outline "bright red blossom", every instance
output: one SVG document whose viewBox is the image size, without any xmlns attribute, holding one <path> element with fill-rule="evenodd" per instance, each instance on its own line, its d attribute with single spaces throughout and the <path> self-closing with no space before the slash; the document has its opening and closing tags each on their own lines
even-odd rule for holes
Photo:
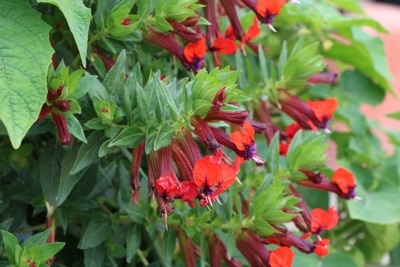
<svg viewBox="0 0 400 267">
<path fill-rule="evenodd" d="M 338 168 L 334 173 L 332 178 L 332 182 L 335 182 L 343 193 L 348 194 L 352 189 L 353 191 L 356 185 L 355 184 L 354 174 L 344 168 Z"/>
<path fill-rule="evenodd" d="M 294 254 L 294 253 L 290 248 L 286 247 L 280 247 L 273 251 L 270 251 L 270 257 L 269 261 L 270 267 L 291 267 L 293 262 Z"/>
<path fill-rule="evenodd" d="M 196 42 L 190 43 L 185 46 L 184 51 L 184 56 L 187 61 L 191 63 L 195 63 L 195 62 L 203 59 L 205 54 L 207 50 L 207 47 L 205 42 L 205 38 L 203 36 L 203 38 Z"/>
<path fill-rule="evenodd" d="M 314 252 L 320 257 L 321 257 L 325 256 L 329 254 L 329 251 L 326 245 L 330 244 L 330 240 L 328 239 L 320 239 L 322 240 L 318 240 L 316 245 L 314 249 Z"/>
<path fill-rule="evenodd" d="M 254 135 L 255 131 L 253 127 L 249 123 L 245 122 L 243 125 L 243 130 L 245 131 L 236 131 L 231 134 L 230 138 L 232 142 L 236 145 L 237 149 L 242 151 L 246 151 L 247 148 L 254 143 Z"/>
<path fill-rule="evenodd" d="M 271 16 L 271 15 L 274 16 L 278 15 L 283 6 L 285 5 L 286 1 L 287 0 L 258 0 L 257 2 L 256 9 L 258 13 L 264 17 Z"/>
<path fill-rule="evenodd" d="M 339 218 L 338 213 L 334 208 L 333 206 L 328 209 L 328 212 L 322 209 L 318 208 L 314 209 L 311 213 L 311 232 L 316 234 L 318 235 L 322 234 L 325 230 L 328 230 L 333 228 L 337 225 Z"/>
<path fill-rule="evenodd" d="M 196 162 L 193 172 L 193 177 L 195 185 L 200 188 L 200 195 L 203 199 L 203 201 L 201 204 L 209 205 L 213 200 L 217 200 L 217 195 L 221 193 L 227 189 L 236 179 L 236 171 L 222 161 L 222 153 L 220 158 L 217 153 L 217 156 L 206 156 Z"/>
<path fill-rule="evenodd" d="M 319 121 L 323 122 L 331 119 L 334 111 L 336 110 L 338 106 L 338 101 L 334 98 L 328 98 L 324 100 L 314 101 L 310 101 L 310 100 L 306 102 L 310 107 Z"/>
</svg>

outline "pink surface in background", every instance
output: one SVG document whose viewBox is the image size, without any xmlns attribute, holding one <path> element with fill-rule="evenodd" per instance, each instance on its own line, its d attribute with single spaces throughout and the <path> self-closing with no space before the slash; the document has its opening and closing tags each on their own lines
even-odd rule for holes
<svg viewBox="0 0 400 267">
<path fill-rule="evenodd" d="M 373 107 L 366 105 L 361 108 L 367 115 L 369 119 L 376 121 L 385 129 L 394 130 L 400 130 L 400 121 L 385 117 L 386 114 L 392 113 L 400 111 L 400 6 L 391 4 L 370 2 L 361 2 L 364 9 L 369 16 L 382 24 L 389 32 L 389 34 L 382 34 L 380 35 L 384 43 L 385 49 L 390 70 L 394 78 L 390 83 L 391 84 L 396 95 L 387 94 L 384 100 L 384 102 L 377 106 Z M 393 150 L 392 146 L 388 143 L 387 139 L 381 132 L 375 132 L 383 141 L 383 146 L 385 150 L 391 153 Z"/>
</svg>

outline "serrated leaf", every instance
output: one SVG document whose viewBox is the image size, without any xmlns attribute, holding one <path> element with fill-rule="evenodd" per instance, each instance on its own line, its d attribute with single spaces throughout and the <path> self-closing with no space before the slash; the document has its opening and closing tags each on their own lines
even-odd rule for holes
<svg viewBox="0 0 400 267">
<path fill-rule="evenodd" d="M 37 118 L 47 93 L 46 76 L 53 52 L 48 39 L 50 27 L 42 21 L 38 12 L 34 11 L 27 1 L 12 1 L 0 0 L 0 33 L 2 45 L 0 47 L 0 120 L 4 123 L 11 141 L 12 145 L 15 149 L 19 147 L 23 138 Z"/>
<path fill-rule="evenodd" d="M 71 169 L 70 173 L 71 175 L 76 174 L 93 163 L 98 160 L 98 152 L 100 148 L 100 147 L 104 140 L 104 136 L 102 132 L 94 132 L 88 137 L 87 144 L 83 144 L 80 148 L 80 149 L 77 155 L 73 166 Z"/>
<path fill-rule="evenodd" d="M 111 232 L 111 225 L 109 221 L 104 219 L 99 219 L 97 220 L 91 220 L 84 230 L 83 234 L 78 247 L 81 249 L 84 249 L 93 248 L 99 245 L 108 238 L 108 237 Z"/>
<path fill-rule="evenodd" d="M 67 1 L 63 0 L 37 0 L 38 3 L 47 3 L 56 6 L 63 13 L 74 38 L 81 57 L 82 65 L 86 68 L 87 45 L 89 30 L 90 23 L 91 19 L 91 13 L 90 9 L 85 6 L 82 1 L 78 0 L 71 0 Z"/>
</svg>

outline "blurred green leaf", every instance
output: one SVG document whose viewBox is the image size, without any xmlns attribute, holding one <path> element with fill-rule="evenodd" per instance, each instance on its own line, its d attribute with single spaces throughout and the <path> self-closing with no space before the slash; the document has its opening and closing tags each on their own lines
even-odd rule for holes
<svg viewBox="0 0 400 267">
<path fill-rule="evenodd" d="M 105 219 L 100 218 L 95 220 L 91 220 L 85 228 L 84 230 L 78 246 L 80 249 L 84 249 L 93 248 L 99 245 L 108 238 L 111 233 L 111 226 L 110 221 Z"/>
</svg>

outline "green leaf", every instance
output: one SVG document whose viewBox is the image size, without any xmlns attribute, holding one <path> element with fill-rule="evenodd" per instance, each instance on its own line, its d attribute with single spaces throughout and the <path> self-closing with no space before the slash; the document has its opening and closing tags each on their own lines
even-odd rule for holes
<svg viewBox="0 0 400 267">
<path fill-rule="evenodd" d="M 20 0 L 16 1 L 0 0 L 0 34 L 1 38 L 0 55 L 0 119 L 4 124 L 6 128 L 13 147 L 18 148 L 32 124 L 36 121 L 42 105 L 45 101 L 47 91 L 46 80 L 46 76 L 53 52 L 48 39 L 50 27 L 42 21 L 38 12 L 34 11 L 27 1 Z"/>
<path fill-rule="evenodd" d="M 14 235 L 6 231 L 2 230 L 1 231 L 1 232 L 5 249 L 5 250 L 7 257 L 12 264 L 16 264 L 15 251 L 16 247 L 19 246 L 18 241 Z"/>
<path fill-rule="evenodd" d="M 399 112 L 392 113 L 385 115 L 389 118 L 396 119 L 396 120 L 400 120 L 400 110 Z"/>
<path fill-rule="evenodd" d="M 357 196 L 361 198 L 361 200 L 355 201 L 351 201 L 347 202 L 347 204 L 351 218 L 373 223 L 380 224 L 391 224 L 400 222 L 400 206 L 397 204 L 400 203 L 400 196 L 399 191 L 392 187 L 387 188 L 383 190 L 369 192 L 365 190 L 362 186 L 358 184 L 356 190 Z"/>
<path fill-rule="evenodd" d="M 343 253 L 332 253 L 323 258 L 321 267 L 336 267 L 340 266 L 353 267 L 359 267 L 353 260 L 352 258 L 347 255 Z"/>
<path fill-rule="evenodd" d="M 326 0 L 329 2 L 341 8 L 351 12 L 360 13 L 364 13 L 364 12 L 358 0 Z"/>
<path fill-rule="evenodd" d="M 79 121 L 74 115 L 70 114 L 66 114 L 67 123 L 68 129 L 73 136 L 74 136 L 81 141 L 85 143 L 87 143 L 87 139 L 86 138 L 82 127 Z"/>
<path fill-rule="evenodd" d="M 64 156 L 61 163 L 61 169 L 59 181 L 59 185 L 57 197 L 57 205 L 59 206 L 64 203 L 64 202 L 74 187 L 77 182 L 81 179 L 85 172 L 85 170 L 78 172 L 74 174 L 71 174 L 71 170 L 73 165 L 80 150 L 83 144 L 78 144 L 74 143 L 68 152 Z"/>
<path fill-rule="evenodd" d="M 108 237 L 111 232 L 111 225 L 109 221 L 104 219 L 98 219 L 94 220 L 91 220 L 85 229 L 82 236 L 78 248 L 83 249 L 93 248 L 99 245 L 108 238 Z"/>
<path fill-rule="evenodd" d="M 331 39 L 333 46 L 329 49 L 324 51 L 325 56 L 341 61 L 344 63 L 352 65 L 359 70 L 366 76 L 373 80 L 381 87 L 388 91 L 392 92 L 392 89 L 388 81 L 388 80 L 392 78 L 385 55 L 384 48 L 382 40 L 377 37 L 373 37 L 364 32 L 360 27 L 353 27 L 350 29 L 342 29 L 338 34 L 342 36 L 350 43 L 344 43 L 335 39 Z"/>
<path fill-rule="evenodd" d="M 144 221 L 144 217 L 145 217 L 141 208 L 133 203 L 128 203 L 124 208 L 124 210 L 132 220 L 138 224 L 142 224 Z"/>
<path fill-rule="evenodd" d="M 98 160 L 98 152 L 102 143 L 103 143 L 104 139 L 103 133 L 101 132 L 95 132 L 89 136 L 87 142 L 87 144 L 83 144 L 80 148 L 80 149 L 77 155 L 73 166 L 70 172 L 71 175 L 76 174 Z"/>
<path fill-rule="evenodd" d="M 93 86 L 95 81 L 97 78 L 97 76 L 93 76 L 89 75 L 81 78 L 72 93 L 68 95 L 68 98 L 71 98 L 78 99 L 85 95 L 92 87 Z"/>
<path fill-rule="evenodd" d="M 47 3 L 56 6 L 63 13 L 74 38 L 81 57 L 82 65 L 86 68 L 87 45 L 88 39 L 89 29 L 91 18 L 91 13 L 90 9 L 85 6 L 81 0 L 71 0 L 67 1 L 63 0 L 37 0 L 38 3 Z"/>
<path fill-rule="evenodd" d="M 256 219 L 252 222 L 253 224 L 251 228 L 255 231 L 261 235 L 266 236 L 272 235 L 274 233 L 278 232 L 277 230 L 270 225 L 267 221 L 260 219 Z"/>
<path fill-rule="evenodd" d="M 34 235 L 30 237 L 22 243 L 22 247 L 31 247 L 39 245 L 46 243 L 48 237 L 50 233 L 51 229 L 49 229 Z"/>
<path fill-rule="evenodd" d="M 43 263 L 44 263 L 53 256 L 57 253 L 64 247 L 65 243 L 61 242 L 54 242 L 52 243 L 47 243 L 31 247 L 27 250 L 27 254 L 28 254 L 32 257 L 32 261 L 36 263 L 36 264 Z"/>
<path fill-rule="evenodd" d="M 84 266 L 89 267 L 98 267 L 103 265 L 104 259 L 107 252 L 104 246 L 98 246 L 94 248 L 85 249 L 84 252 Z"/>
<path fill-rule="evenodd" d="M 201 99 L 195 99 L 193 103 L 193 110 L 194 114 L 198 115 L 200 118 L 204 118 L 205 117 L 212 106 L 212 105 L 209 101 Z"/>
<path fill-rule="evenodd" d="M 136 253 L 139 248 L 141 243 L 142 237 L 141 238 L 142 233 L 140 229 L 137 224 L 132 224 L 129 229 L 126 238 L 127 250 L 126 248 L 127 253 L 126 258 L 127 256 L 127 262 L 130 263 L 133 259 Z"/>
<path fill-rule="evenodd" d="M 53 209 L 57 206 L 57 199 L 59 187 L 59 183 L 61 168 L 61 162 L 63 155 L 63 151 L 61 146 L 53 140 L 47 144 L 43 150 L 47 152 L 41 156 L 39 161 L 40 171 L 40 181 L 44 197 L 48 208 Z"/>
<path fill-rule="evenodd" d="M 268 170 L 272 173 L 279 171 L 279 133 L 276 133 L 272 139 L 269 148 L 268 146 L 268 150 L 266 160 Z"/>
<path fill-rule="evenodd" d="M 345 96 L 354 103 L 367 103 L 374 106 L 382 102 L 385 96 L 385 92 L 383 88 L 375 84 L 367 77 L 359 71 L 354 70 L 352 71 L 346 71 L 342 73 L 340 79 L 339 83 L 339 87 L 341 91 L 340 94 Z"/>
<path fill-rule="evenodd" d="M 123 129 L 117 136 L 114 137 L 108 145 L 108 147 L 117 146 L 124 146 L 132 148 L 138 146 L 141 142 L 145 140 L 145 134 L 141 128 L 136 125 Z"/>
<path fill-rule="evenodd" d="M 176 236 L 174 232 L 174 231 L 169 230 L 171 231 L 168 231 L 164 232 L 163 243 L 163 263 L 164 263 L 166 267 L 168 267 L 172 266 L 172 259 L 173 253 L 175 249 L 176 243 Z"/>
</svg>

